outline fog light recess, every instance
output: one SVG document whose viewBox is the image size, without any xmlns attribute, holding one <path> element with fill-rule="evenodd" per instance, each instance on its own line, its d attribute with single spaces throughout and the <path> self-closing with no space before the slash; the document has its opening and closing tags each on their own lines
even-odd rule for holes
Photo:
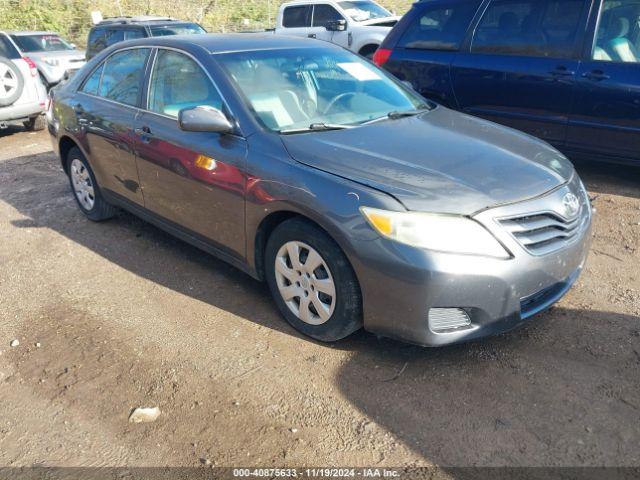
<svg viewBox="0 0 640 480">
<path fill-rule="evenodd" d="M 428 315 L 429 328 L 434 332 L 445 332 L 468 327 L 471 325 L 471 319 L 465 310 L 458 308 L 430 308 Z"/>
</svg>

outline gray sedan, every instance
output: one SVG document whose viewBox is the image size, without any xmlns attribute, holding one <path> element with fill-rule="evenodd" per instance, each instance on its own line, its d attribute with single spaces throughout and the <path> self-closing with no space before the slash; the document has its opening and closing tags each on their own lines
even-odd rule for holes
<svg viewBox="0 0 640 480">
<path fill-rule="evenodd" d="M 240 34 L 152 38 L 118 44 L 97 56 L 70 81 L 54 91 L 48 126 L 79 208 L 92 221 L 106 220 L 121 207 L 267 282 L 282 316 L 299 331 L 321 341 L 338 341 L 360 328 L 421 345 L 435 346 L 464 341 L 509 330 L 559 300 L 574 283 L 584 265 L 590 241 L 592 211 L 587 194 L 571 163 L 546 143 L 516 131 L 444 108 L 423 98 L 364 59 L 337 46 L 313 40 L 269 35 Z"/>
</svg>

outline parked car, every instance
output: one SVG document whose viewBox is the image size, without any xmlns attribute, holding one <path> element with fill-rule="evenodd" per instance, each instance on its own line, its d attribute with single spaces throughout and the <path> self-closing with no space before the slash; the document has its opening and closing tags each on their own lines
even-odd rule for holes
<svg viewBox="0 0 640 480">
<path fill-rule="evenodd" d="M 283 316 L 300 332 L 325 342 L 341 339 L 359 328 L 423 345 L 442 345 L 509 330 L 556 301 L 573 285 L 586 259 L 591 236 L 591 208 L 587 194 L 571 163 L 551 146 L 528 135 L 429 102 L 362 57 L 327 42 L 264 34 L 239 34 L 145 39 L 119 44 L 100 54 L 70 81 L 54 91 L 50 131 L 79 208 L 91 221 L 107 220 L 120 206 L 266 282 Z"/>
<path fill-rule="evenodd" d="M 22 124 L 29 130 L 44 130 L 46 123 L 43 115 L 46 101 L 46 91 L 39 78 L 36 66 L 28 57 L 22 57 L 20 53 L 5 32 L 0 32 L 0 129 L 16 124 Z"/>
<path fill-rule="evenodd" d="M 53 32 L 29 31 L 21 31 L 19 32 L 10 32 L 10 37 L 24 56 L 28 56 L 36 65 L 42 82 L 48 89 L 60 83 L 66 76 L 70 76 L 85 64 L 85 51 L 75 49 L 75 45 L 66 41 L 57 34 Z"/>
<path fill-rule="evenodd" d="M 205 29 L 196 23 L 177 20 L 168 17 L 152 16 L 140 16 L 136 17 L 116 17 L 104 19 L 91 29 L 88 35 L 86 58 L 88 60 L 106 48 L 121 41 L 148 37 L 173 35 L 196 34 L 206 33 Z"/>
<path fill-rule="evenodd" d="M 397 23 L 399 18 L 372 0 L 304 0 L 282 4 L 278 13 L 275 32 L 277 34 L 315 38 L 335 43 L 367 57 L 371 58 L 393 26 Z"/>
<path fill-rule="evenodd" d="M 514 127 L 546 140 L 572 158 L 578 158 L 640 164 L 640 0 L 438 0 L 415 4 L 389 35 L 376 55 L 376 62 L 402 80 L 408 81 L 423 95 L 450 107 Z"/>
</svg>

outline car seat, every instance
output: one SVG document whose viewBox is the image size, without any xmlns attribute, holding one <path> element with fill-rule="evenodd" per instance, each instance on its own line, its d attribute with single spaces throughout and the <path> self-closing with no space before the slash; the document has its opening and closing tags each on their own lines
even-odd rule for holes
<svg viewBox="0 0 640 480">
<path fill-rule="evenodd" d="M 623 17 L 616 17 L 610 23 L 607 32 L 608 40 L 606 44 L 606 52 L 612 60 L 624 62 L 638 62 L 639 58 L 638 51 L 631 41 L 627 37 L 630 30 L 630 23 L 628 19 Z"/>
</svg>

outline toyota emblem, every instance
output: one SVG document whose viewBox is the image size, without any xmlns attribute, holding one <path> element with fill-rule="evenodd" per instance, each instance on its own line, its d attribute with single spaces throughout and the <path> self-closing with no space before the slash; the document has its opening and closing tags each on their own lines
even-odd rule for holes
<svg viewBox="0 0 640 480">
<path fill-rule="evenodd" d="M 573 193 L 569 192 L 563 197 L 562 202 L 566 216 L 569 217 L 574 217 L 579 212 L 580 206 L 579 199 Z"/>
</svg>

